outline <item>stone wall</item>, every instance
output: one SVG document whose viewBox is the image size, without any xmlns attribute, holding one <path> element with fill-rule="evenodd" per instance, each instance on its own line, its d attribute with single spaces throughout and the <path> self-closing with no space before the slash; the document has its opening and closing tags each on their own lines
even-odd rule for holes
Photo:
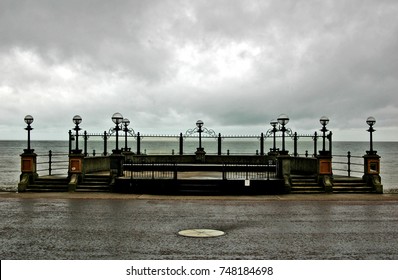
<svg viewBox="0 0 398 280">
<path fill-rule="evenodd" d="M 291 157 L 290 162 L 291 166 L 290 166 L 292 175 L 293 174 L 317 174 L 318 172 L 318 162 L 317 158 L 311 157 Z"/>
<path fill-rule="evenodd" d="M 104 171 L 109 171 L 110 169 L 110 158 L 107 156 L 97 156 L 95 157 L 86 157 L 85 156 L 83 165 L 84 167 L 83 173 L 88 173 Z"/>
</svg>

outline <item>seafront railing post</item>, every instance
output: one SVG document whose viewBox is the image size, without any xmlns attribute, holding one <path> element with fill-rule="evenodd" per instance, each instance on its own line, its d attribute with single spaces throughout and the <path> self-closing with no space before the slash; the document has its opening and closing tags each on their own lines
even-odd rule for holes
<svg viewBox="0 0 398 280">
<path fill-rule="evenodd" d="M 140 155 L 141 153 L 141 139 L 140 132 L 137 132 L 137 139 L 136 137 L 137 141 L 137 155 Z"/>
<path fill-rule="evenodd" d="M 329 141 L 329 152 L 332 156 L 332 134 L 333 136 L 332 131 L 330 131 L 327 137 L 327 138 Z"/>
<path fill-rule="evenodd" d="M 180 133 L 179 140 L 179 155 L 183 155 L 183 135 L 184 134 Z"/>
<path fill-rule="evenodd" d="M 72 132 L 70 129 L 68 133 L 69 139 L 69 149 L 68 153 L 71 154 L 72 148 Z"/>
<path fill-rule="evenodd" d="M 316 157 L 317 153 L 317 140 L 318 138 L 317 133 L 315 130 L 313 138 L 314 146 L 313 157 Z"/>
<path fill-rule="evenodd" d="M 88 137 L 87 132 L 85 129 L 84 133 L 84 137 L 83 135 L 84 141 L 84 155 L 86 158 L 88 154 L 87 149 L 87 144 L 89 136 Z"/>
<path fill-rule="evenodd" d="M 48 154 L 49 159 L 48 163 L 49 165 L 49 169 L 48 167 L 49 171 L 49 176 L 53 175 L 51 174 L 52 172 L 52 150 L 49 150 L 49 156 Z"/>
<path fill-rule="evenodd" d="M 272 134 L 273 136 L 273 145 L 271 149 L 270 147 L 270 152 L 267 154 L 272 155 L 277 155 L 276 142 L 276 132 L 278 131 L 277 127 L 278 121 L 274 120 L 271 120 L 270 125 L 273 127 L 267 131 L 266 135 L 268 136 Z"/>
<path fill-rule="evenodd" d="M 108 136 L 106 131 L 105 130 L 103 135 L 104 145 L 104 150 L 103 155 L 106 156 L 107 156 L 108 152 L 107 154 L 107 140 Z"/>
<path fill-rule="evenodd" d="M 351 153 L 349 150 L 347 153 L 347 167 L 348 177 L 352 176 L 351 175 Z"/>
<path fill-rule="evenodd" d="M 222 140 L 221 133 L 219 133 L 218 136 L 218 155 L 220 156 L 222 153 Z"/>
</svg>

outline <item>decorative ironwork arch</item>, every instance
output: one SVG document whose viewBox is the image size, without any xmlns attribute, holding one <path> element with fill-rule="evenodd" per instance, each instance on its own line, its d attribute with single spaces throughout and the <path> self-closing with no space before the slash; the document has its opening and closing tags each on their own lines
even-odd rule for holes
<svg viewBox="0 0 398 280">
<path fill-rule="evenodd" d="M 216 132 L 214 130 L 206 128 L 207 127 L 201 127 L 201 133 L 204 133 L 210 136 L 211 137 L 218 138 L 218 136 Z M 196 127 L 192 129 L 189 129 L 185 132 L 184 137 L 185 138 L 189 137 L 194 134 L 197 133 L 199 133 L 199 129 L 200 128 Z"/>
<path fill-rule="evenodd" d="M 107 138 L 108 138 L 113 135 L 116 131 L 115 127 L 111 127 L 113 128 L 110 128 L 107 134 Z M 126 128 L 128 129 L 127 133 L 131 136 L 136 137 L 137 135 L 134 130 L 135 129 L 130 128 Z M 123 127 L 119 131 L 125 132 Z"/>
</svg>

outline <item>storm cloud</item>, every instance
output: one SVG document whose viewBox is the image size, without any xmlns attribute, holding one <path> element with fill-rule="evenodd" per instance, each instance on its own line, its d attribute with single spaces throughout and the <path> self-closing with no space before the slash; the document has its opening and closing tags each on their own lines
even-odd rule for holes
<svg viewBox="0 0 398 280">
<path fill-rule="evenodd" d="M 76 113 L 83 117 L 82 128 L 92 132 L 101 132 L 112 126 L 111 115 L 118 111 L 131 120 L 131 126 L 142 133 L 178 133 L 194 127 L 197 119 L 202 119 L 206 126 L 224 134 L 258 134 L 267 130 L 270 121 L 283 112 L 290 117 L 289 127 L 299 133 L 309 133 L 320 129 L 319 119 L 323 114 L 330 118 L 329 127 L 337 140 L 367 140 L 365 119 L 372 114 L 377 119 L 375 140 L 397 140 L 398 72 L 398 3 L 394 1 L 237 1 L 182 1 L 173 0 L 129 1 L 44 1 L 14 1 L 0 0 L 0 127 L 1 139 L 24 139 L 23 118 L 28 113 L 35 117 L 33 137 L 37 139 L 66 139 L 68 130 L 73 127 L 72 118 Z"/>
</svg>

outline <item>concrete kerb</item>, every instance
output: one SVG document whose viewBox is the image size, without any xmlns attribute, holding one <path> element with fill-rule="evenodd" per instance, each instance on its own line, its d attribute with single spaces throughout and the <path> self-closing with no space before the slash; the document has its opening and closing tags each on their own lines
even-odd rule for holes
<svg viewBox="0 0 398 280">
<path fill-rule="evenodd" d="M 138 194 L 99 193 L 70 193 L 66 192 L 36 193 L 30 193 L 0 192 L 0 199 L 108 199 L 131 200 L 194 200 L 235 201 L 316 201 L 398 201 L 398 194 L 294 194 L 272 195 L 237 196 L 198 196 L 176 195 L 160 195 Z"/>
</svg>

